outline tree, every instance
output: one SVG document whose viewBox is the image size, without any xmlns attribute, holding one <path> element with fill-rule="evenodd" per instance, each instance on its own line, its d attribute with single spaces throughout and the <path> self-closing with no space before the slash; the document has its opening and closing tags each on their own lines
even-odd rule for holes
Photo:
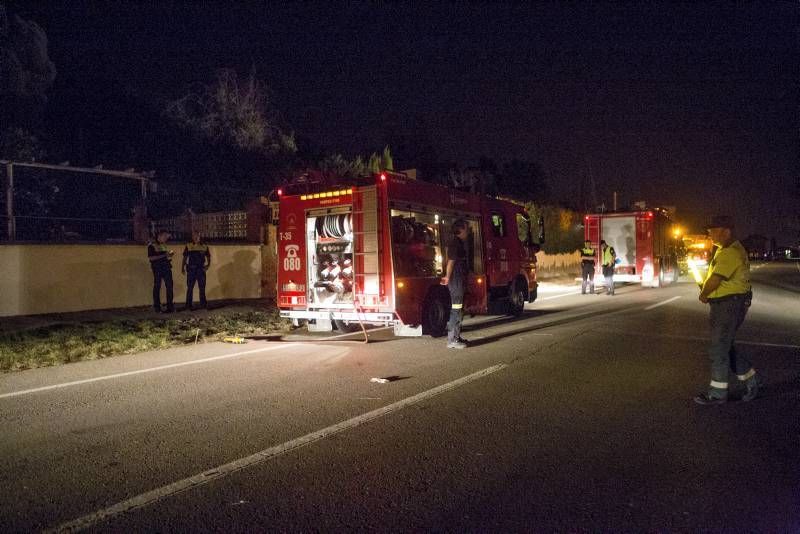
<svg viewBox="0 0 800 534">
<path fill-rule="evenodd" d="M 382 165 L 383 169 L 393 171 L 394 167 L 393 160 L 389 146 L 385 146 L 383 151 L 382 158 Z"/>
<path fill-rule="evenodd" d="M 4 6 L 0 4 L 0 123 L 3 127 L 0 131 L 0 157 L 7 159 L 30 161 L 44 157 L 44 151 L 35 132 L 37 124 L 47 100 L 47 90 L 51 87 L 56 75 L 56 69 L 48 54 L 48 44 L 46 34 L 34 21 L 24 20 L 16 15 L 9 16 Z"/>
<path fill-rule="evenodd" d="M 361 156 L 357 156 L 354 160 L 348 160 L 340 154 L 334 154 L 325 157 L 319 164 L 319 170 L 326 176 L 342 178 L 354 178 L 364 174 L 366 167 Z"/>
<path fill-rule="evenodd" d="M 580 223 L 580 214 L 572 210 L 556 206 L 530 202 L 526 205 L 526 209 L 530 215 L 534 227 L 533 232 L 535 236 L 539 233 L 538 222 L 540 217 L 544 219 L 545 242 L 541 249 L 546 253 L 552 254 L 573 252 L 579 249 L 583 241 L 583 229 Z"/>
<path fill-rule="evenodd" d="M 4 6 L 0 4 L 0 121 L 5 125 L 12 125 L 30 128 L 41 113 L 47 99 L 46 93 L 55 79 L 56 73 L 55 66 L 48 56 L 48 41 L 45 33 L 34 21 L 24 20 L 16 15 L 8 16 Z"/>
<path fill-rule="evenodd" d="M 544 172 L 538 164 L 524 160 L 514 159 L 503 165 L 502 170 L 497 178 L 497 188 L 500 194 L 507 195 L 520 200 L 541 202 L 549 197 L 549 192 L 544 176 Z"/>
<path fill-rule="evenodd" d="M 220 70 L 214 84 L 202 86 L 179 99 L 168 103 L 166 110 L 167 115 L 175 124 L 201 139 L 242 151 L 273 155 L 283 153 L 294 154 L 297 149 L 293 134 L 287 134 L 278 126 L 275 111 L 271 109 L 265 85 L 256 78 L 253 71 L 242 84 L 233 70 Z"/>
<path fill-rule="evenodd" d="M 44 158 L 45 153 L 37 137 L 29 131 L 23 128 L 15 127 L 11 127 L 0 130 L 0 159 L 5 159 L 19 161 L 33 161 L 40 160 Z"/>
</svg>

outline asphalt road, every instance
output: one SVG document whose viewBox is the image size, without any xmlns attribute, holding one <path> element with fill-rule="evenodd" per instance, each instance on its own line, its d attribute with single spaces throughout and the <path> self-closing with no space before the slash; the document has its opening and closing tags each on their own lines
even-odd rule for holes
<svg viewBox="0 0 800 534">
<path fill-rule="evenodd" d="M 800 263 L 775 263 L 754 266 L 755 299 L 738 340 L 768 384 L 762 399 L 709 407 L 695 405 L 690 399 L 708 383 L 707 308 L 698 301 L 696 285 L 686 282 L 660 289 L 623 286 L 614 297 L 575 294 L 577 287 L 545 287 L 521 318 L 479 317 L 468 320 L 464 334 L 472 345 L 464 351 L 446 350 L 442 338 L 392 338 L 386 331 L 374 332 L 370 344 L 297 335 L 291 341 L 253 340 L 244 345 L 207 344 L 0 376 L 0 530 L 83 529 L 106 531 L 574 531 L 800 531 Z"/>
</svg>

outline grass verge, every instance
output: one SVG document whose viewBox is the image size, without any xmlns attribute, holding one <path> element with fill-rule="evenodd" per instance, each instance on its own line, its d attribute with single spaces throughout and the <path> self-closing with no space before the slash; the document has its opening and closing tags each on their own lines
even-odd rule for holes
<svg viewBox="0 0 800 534">
<path fill-rule="evenodd" d="M 80 323 L 61 323 L 24 331 L 0 334 L 0 373 L 86 360 L 90 360 L 200 342 L 220 340 L 226 336 L 239 335 L 261 335 L 288 330 L 289 323 L 279 317 L 276 309 L 269 310 L 235 311 L 183 317 L 173 315 L 163 319 L 124 320 Z"/>
</svg>

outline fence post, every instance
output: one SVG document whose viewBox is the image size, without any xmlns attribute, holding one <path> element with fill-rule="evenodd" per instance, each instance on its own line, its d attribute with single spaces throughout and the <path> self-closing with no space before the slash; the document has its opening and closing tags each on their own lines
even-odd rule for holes
<svg viewBox="0 0 800 534">
<path fill-rule="evenodd" d="M 133 226 L 133 240 L 140 243 L 145 243 L 150 239 L 149 222 L 148 222 L 146 205 L 143 203 L 134 207 Z"/>
<path fill-rule="evenodd" d="M 8 241 L 14 241 L 16 238 L 16 228 L 14 214 L 14 205 L 13 201 L 14 191 L 13 164 L 9 161 L 6 165 L 6 205 L 7 227 L 7 233 Z"/>
<path fill-rule="evenodd" d="M 255 200 L 248 203 L 246 207 L 246 238 L 248 242 L 263 244 L 266 240 L 265 230 L 267 211 L 266 207 L 259 200 Z"/>
<path fill-rule="evenodd" d="M 196 230 L 200 231 L 200 228 L 195 228 L 195 214 L 191 208 L 187 208 L 183 216 L 183 224 L 182 231 L 184 232 L 186 241 L 190 241 L 192 238 L 192 233 Z"/>
<path fill-rule="evenodd" d="M 262 254 L 262 278 L 261 282 L 262 288 L 262 297 L 274 299 L 277 297 L 277 247 L 276 243 L 277 233 L 277 226 L 268 223 L 265 227 L 266 239 L 266 244 L 261 246 Z"/>
</svg>

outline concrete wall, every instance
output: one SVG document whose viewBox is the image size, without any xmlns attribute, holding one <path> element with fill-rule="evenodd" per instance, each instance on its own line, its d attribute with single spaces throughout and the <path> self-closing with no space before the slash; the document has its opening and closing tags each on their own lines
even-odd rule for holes
<svg viewBox="0 0 800 534">
<path fill-rule="evenodd" d="M 0 245 L 0 316 L 10 316 L 152 305 L 152 275 L 144 245 Z M 262 247 L 258 245 L 211 245 L 212 264 L 208 272 L 206 293 L 208 300 L 244 298 L 261 298 L 263 286 L 269 285 L 262 282 Z M 176 243 L 169 247 L 176 252 L 173 262 L 175 304 L 185 303 L 186 279 L 180 272 L 181 255 L 184 245 Z M 195 303 L 198 298 L 195 289 Z"/>
</svg>

